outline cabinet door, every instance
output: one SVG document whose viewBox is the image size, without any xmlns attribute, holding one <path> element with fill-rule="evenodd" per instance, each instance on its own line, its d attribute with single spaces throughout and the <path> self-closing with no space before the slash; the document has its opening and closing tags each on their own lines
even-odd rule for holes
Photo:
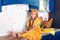
<svg viewBox="0 0 60 40">
<path fill-rule="evenodd" d="M 50 12 L 54 12 L 55 10 L 55 0 L 49 0 L 49 8 Z"/>
<path fill-rule="evenodd" d="M 27 0 L 3 0 L 3 5 L 15 4 L 27 4 Z"/>
<path fill-rule="evenodd" d="M 0 13 L 2 10 L 2 0 L 0 0 Z"/>
<path fill-rule="evenodd" d="M 28 0 L 28 4 L 31 5 L 39 7 L 39 0 Z"/>
</svg>

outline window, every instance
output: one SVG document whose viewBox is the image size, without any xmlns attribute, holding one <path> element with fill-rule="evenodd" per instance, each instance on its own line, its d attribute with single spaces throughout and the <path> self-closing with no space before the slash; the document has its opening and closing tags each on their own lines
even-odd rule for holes
<svg viewBox="0 0 60 40">
<path fill-rule="evenodd" d="M 49 11 L 49 0 L 40 0 L 39 5 L 39 10 L 42 11 Z"/>
</svg>

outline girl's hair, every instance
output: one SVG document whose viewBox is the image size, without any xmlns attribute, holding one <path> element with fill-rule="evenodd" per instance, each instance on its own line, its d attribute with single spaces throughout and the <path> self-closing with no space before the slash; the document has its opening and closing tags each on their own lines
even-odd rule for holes
<svg viewBox="0 0 60 40">
<path fill-rule="evenodd" d="M 34 12 L 36 12 L 36 16 L 37 14 L 36 19 L 38 16 L 38 10 L 34 9 L 33 10 L 32 8 L 31 13 Z M 33 18 L 30 18 L 29 21 L 29 26 L 32 27 L 35 19 L 34 18 L 33 23 L 31 23 L 31 19 Z"/>
<path fill-rule="evenodd" d="M 37 16 L 38 14 L 38 10 L 34 9 L 31 9 L 31 12 L 36 12 Z"/>
</svg>

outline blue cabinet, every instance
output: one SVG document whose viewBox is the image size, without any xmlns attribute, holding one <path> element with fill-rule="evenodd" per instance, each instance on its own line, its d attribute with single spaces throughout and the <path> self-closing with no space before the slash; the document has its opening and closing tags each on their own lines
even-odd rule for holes
<svg viewBox="0 0 60 40">
<path fill-rule="evenodd" d="M 3 5 L 15 4 L 27 4 L 39 7 L 39 0 L 3 0 Z"/>
<path fill-rule="evenodd" d="M 49 0 L 49 8 L 50 12 L 54 12 L 55 10 L 55 0 Z"/>
<path fill-rule="evenodd" d="M 3 0 L 3 5 L 15 4 L 27 4 L 27 0 Z"/>
<path fill-rule="evenodd" d="M 38 7 L 39 7 L 39 0 L 28 0 L 28 4 L 31 5 Z"/>
<path fill-rule="evenodd" d="M 2 4 L 3 4 L 2 0 L 0 0 L 0 13 L 2 10 Z"/>
</svg>

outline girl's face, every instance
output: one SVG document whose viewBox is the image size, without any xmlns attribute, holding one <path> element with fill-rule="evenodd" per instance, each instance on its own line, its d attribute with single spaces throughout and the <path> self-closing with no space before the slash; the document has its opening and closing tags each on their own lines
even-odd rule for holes
<svg viewBox="0 0 60 40">
<path fill-rule="evenodd" d="M 35 19 L 37 17 L 36 12 L 32 12 L 31 15 L 32 19 Z"/>
</svg>

